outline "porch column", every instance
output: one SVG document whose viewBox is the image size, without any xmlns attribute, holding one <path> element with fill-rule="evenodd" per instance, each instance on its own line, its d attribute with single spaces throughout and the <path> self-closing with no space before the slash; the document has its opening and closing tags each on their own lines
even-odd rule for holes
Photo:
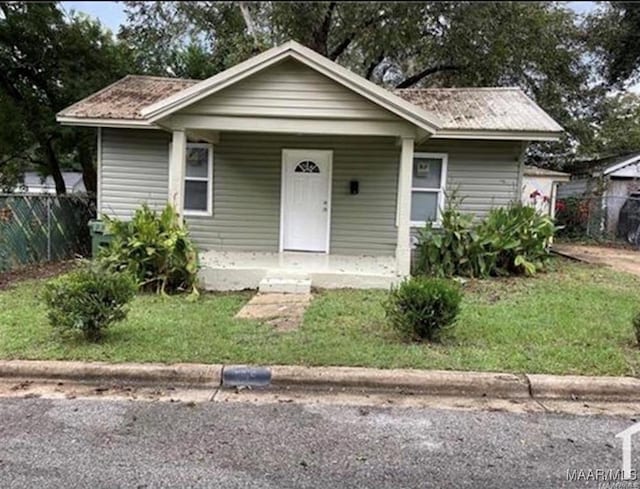
<svg viewBox="0 0 640 489">
<path fill-rule="evenodd" d="M 172 134 L 172 139 L 169 163 L 169 191 L 168 200 L 172 204 L 182 220 L 183 214 L 184 192 L 184 175 L 186 163 L 186 134 L 184 130 L 174 130 Z"/>
<path fill-rule="evenodd" d="M 411 193 L 414 149 L 414 138 L 401 138 L 401 144 L 400 165 L 398 182 L 397 197 L 398 206 L 397 219 L 397 240 L 396 255 L 397 271 L 399 275 L 406 276 L 410 275 L 411 255 L 410 222 L 411 206 Z"/>
</svg>

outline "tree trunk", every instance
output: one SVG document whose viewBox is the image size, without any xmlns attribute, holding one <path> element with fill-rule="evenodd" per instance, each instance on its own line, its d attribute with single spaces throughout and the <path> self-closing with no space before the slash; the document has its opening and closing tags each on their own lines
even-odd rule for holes
<svg viewBox="0 0 640 489">
<path fill-rule="evenodd" d="M 428 76 L 432 75 L 439 72 L 448 71 L 458 71 L 464 68 L 463 66 L 448 64 L 442 64 L 427 68 L 422 71 L 407 78 L 398 84 L 397 84 L 395 88 L 407 88 L 411 87 L 420 81 Z"/>
<path fill-rule="evenodd" d="M 83 135 L 85 134 L 79 135 L 77 143 L 78 159 L 82 169 L 84 186 L 87 192 L 94 195 L 97 195 L 97 171 L 95 163 L 95 156 L 96 156 L 93 145 L 95 141 L 95 131 L 91 131 L 91 134 Z"/>
<path fill-rule="evenodd" d="M 44 159 L 47 169 L 50 173 L 54 181 L 57 195 L 61 195 L 66 194 L 66 185 L 63 178 L 59 163 L 50 139 L 40 143 L 44 153 Z"/>
<path fill-rule="evenodd" d="M 80 147 L 78 151 L 78 155 L 82 170 L 85 188 L 88 193 L 95 195 L 97 194 L 97 172 L 94 163 L 94 154 L 87 148 Z"/>
</svg>

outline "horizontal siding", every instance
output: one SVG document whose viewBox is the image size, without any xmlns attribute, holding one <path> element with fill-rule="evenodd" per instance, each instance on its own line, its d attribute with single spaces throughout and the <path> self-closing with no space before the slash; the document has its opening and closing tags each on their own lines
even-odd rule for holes
<svg viewBox="0 0 640 489">
<path fill-rule="evenodd" d="M 102 149 L 100 173 L 101 205 L 99 213 L 123 219 L 130 218 L 138 207 L 143 203 L 148 203 L 153 209 L 161 209 L 166 205 L 168 193 L 168 183 L 169 135 L 161 131 L 125 129 L 106 129 L 102 129 Z"/>
<path fill-rule="evenodd" d="M 398 117 L 330 79 L 296 61 L 288 60 L 266 69 L 182 110 L 179 114 L 192 115 L 208 115 L 336 119 L 399 121 Z"/>
<path fill-rule="evenodd" d="M 448 192 L 456 190 L 459 197 L 463 199 L 460 209 L 464 212 L 469 212 L 475 214 L 477 218 L 484 218 L 492 208 L 508 205 L 519 200 L 519 160 L 521 153 L 521 142 L 440 140 L 433 140 L 417 148 L 416 151 L 448 153 L 448 166 L 446 188 Z"/>
<path fill-rule="evenodd" d="M 281 171 L 282 149 L 289 148 L 333 149 L 333 172 L 330 252 L 337 254 L 358 254 L 391 255 L 395 252 L 396 233 L 395 222 L 396 194 L 399 149 L 392 138 L 324 137 L 299 137 L 283 135 L 236 133 L 223 133 L 214 151 L 214 196 L 212 217 L 188 216 L 187 221 L 192 235 L 200 247 L 212 249 L 277 252 L 279 248 Z M 354 195 L 349 194 L 349 183 L 352 179 L 360 181 L 360 194 Z"/>
<path fill-rule="evenodd" d="M 335 137 L 237 133 L 222 133 L 219 144 L 214 147 L 214 175 L 213 216 L 187 216 L 186 221 L 197 245 L 203 249 L 235 250 L 276 252 L 279 247 L 281 166 L 282 148 L 333 149 L 333 169 L 330 252 L 336 254 L 394 255 L 396 243 L 396 196 L 399 148 L 393 138 L 369 137 Z M 168 199 L 168 156 L 169 136 L 159 131 L 145 130 L 104 129 L 102 142 L 101 189 L 101 213 L 122 218 L 129 218 L 139 205 L 145 202 L 156 208 L 162 208 Z M 463 199 L 462 210 L 484 217 L 492 207 L 505 205 L 517 199 L 519 143 L 452 141 L 431 141 L 416 151 L 445 152 L 449 155 L 447 189 L 457 188 Z M 357 196 L 349 193 L 350 180 L 359 180 L 361 190 Z"/>
</svg>

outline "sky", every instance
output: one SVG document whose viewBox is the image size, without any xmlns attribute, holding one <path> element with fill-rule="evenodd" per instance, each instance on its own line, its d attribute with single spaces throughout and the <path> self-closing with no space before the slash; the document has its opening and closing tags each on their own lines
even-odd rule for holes
<svg viewBox="0 0 640 489">
<path fill-rule="evenodd" d="M 65 11 L 69 12 L 74 9 L 77 12 L 82 12 L 98 19 L 103 24 L 115 33 L 117 33 L 119 26 L 126 21 L 126 16 L 124 12 L 124 6 L 120 3 L 108 1 L 63 1 L 61 3 Z"/>
<path fill-rule="evenodd" d="M 126 21 L 126 16 L 124 12 L 124 7 L 121 3 L 106 1 L 63 1 L 62 4 L 64 9 L 68 12 L 72 10 L 85 13 L 99 20 L 107 27 L 117 34 L 119 26 Z M 576 12 L 580 14 L 587 13 L 596 8 L 596 3 L 588 1 L 577 1 L 575 2 L 567 2 L 570 7 Z"/>
</svg>

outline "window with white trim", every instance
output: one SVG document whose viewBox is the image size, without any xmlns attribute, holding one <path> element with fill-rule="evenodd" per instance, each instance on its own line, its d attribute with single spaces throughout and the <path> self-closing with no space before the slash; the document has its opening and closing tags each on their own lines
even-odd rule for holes
<svg viewBox="0 0 640 489">
<path fill-rule="evenodd" d="M 213 145 L 204 143 L 187 143 L 184 194 L 184 209 L 185 215 L 212 215 L 212 192 L 213 168 Z"/>
<path fill-rule="evenodd" d="M 448 155 L 444 153 L 414 153 L 411 196 L 411 226 L 423 226 L 428 222 L 440 223 L 442 212 L 445 197 L 444 193 L 446 180 Z"/>
</svg>

